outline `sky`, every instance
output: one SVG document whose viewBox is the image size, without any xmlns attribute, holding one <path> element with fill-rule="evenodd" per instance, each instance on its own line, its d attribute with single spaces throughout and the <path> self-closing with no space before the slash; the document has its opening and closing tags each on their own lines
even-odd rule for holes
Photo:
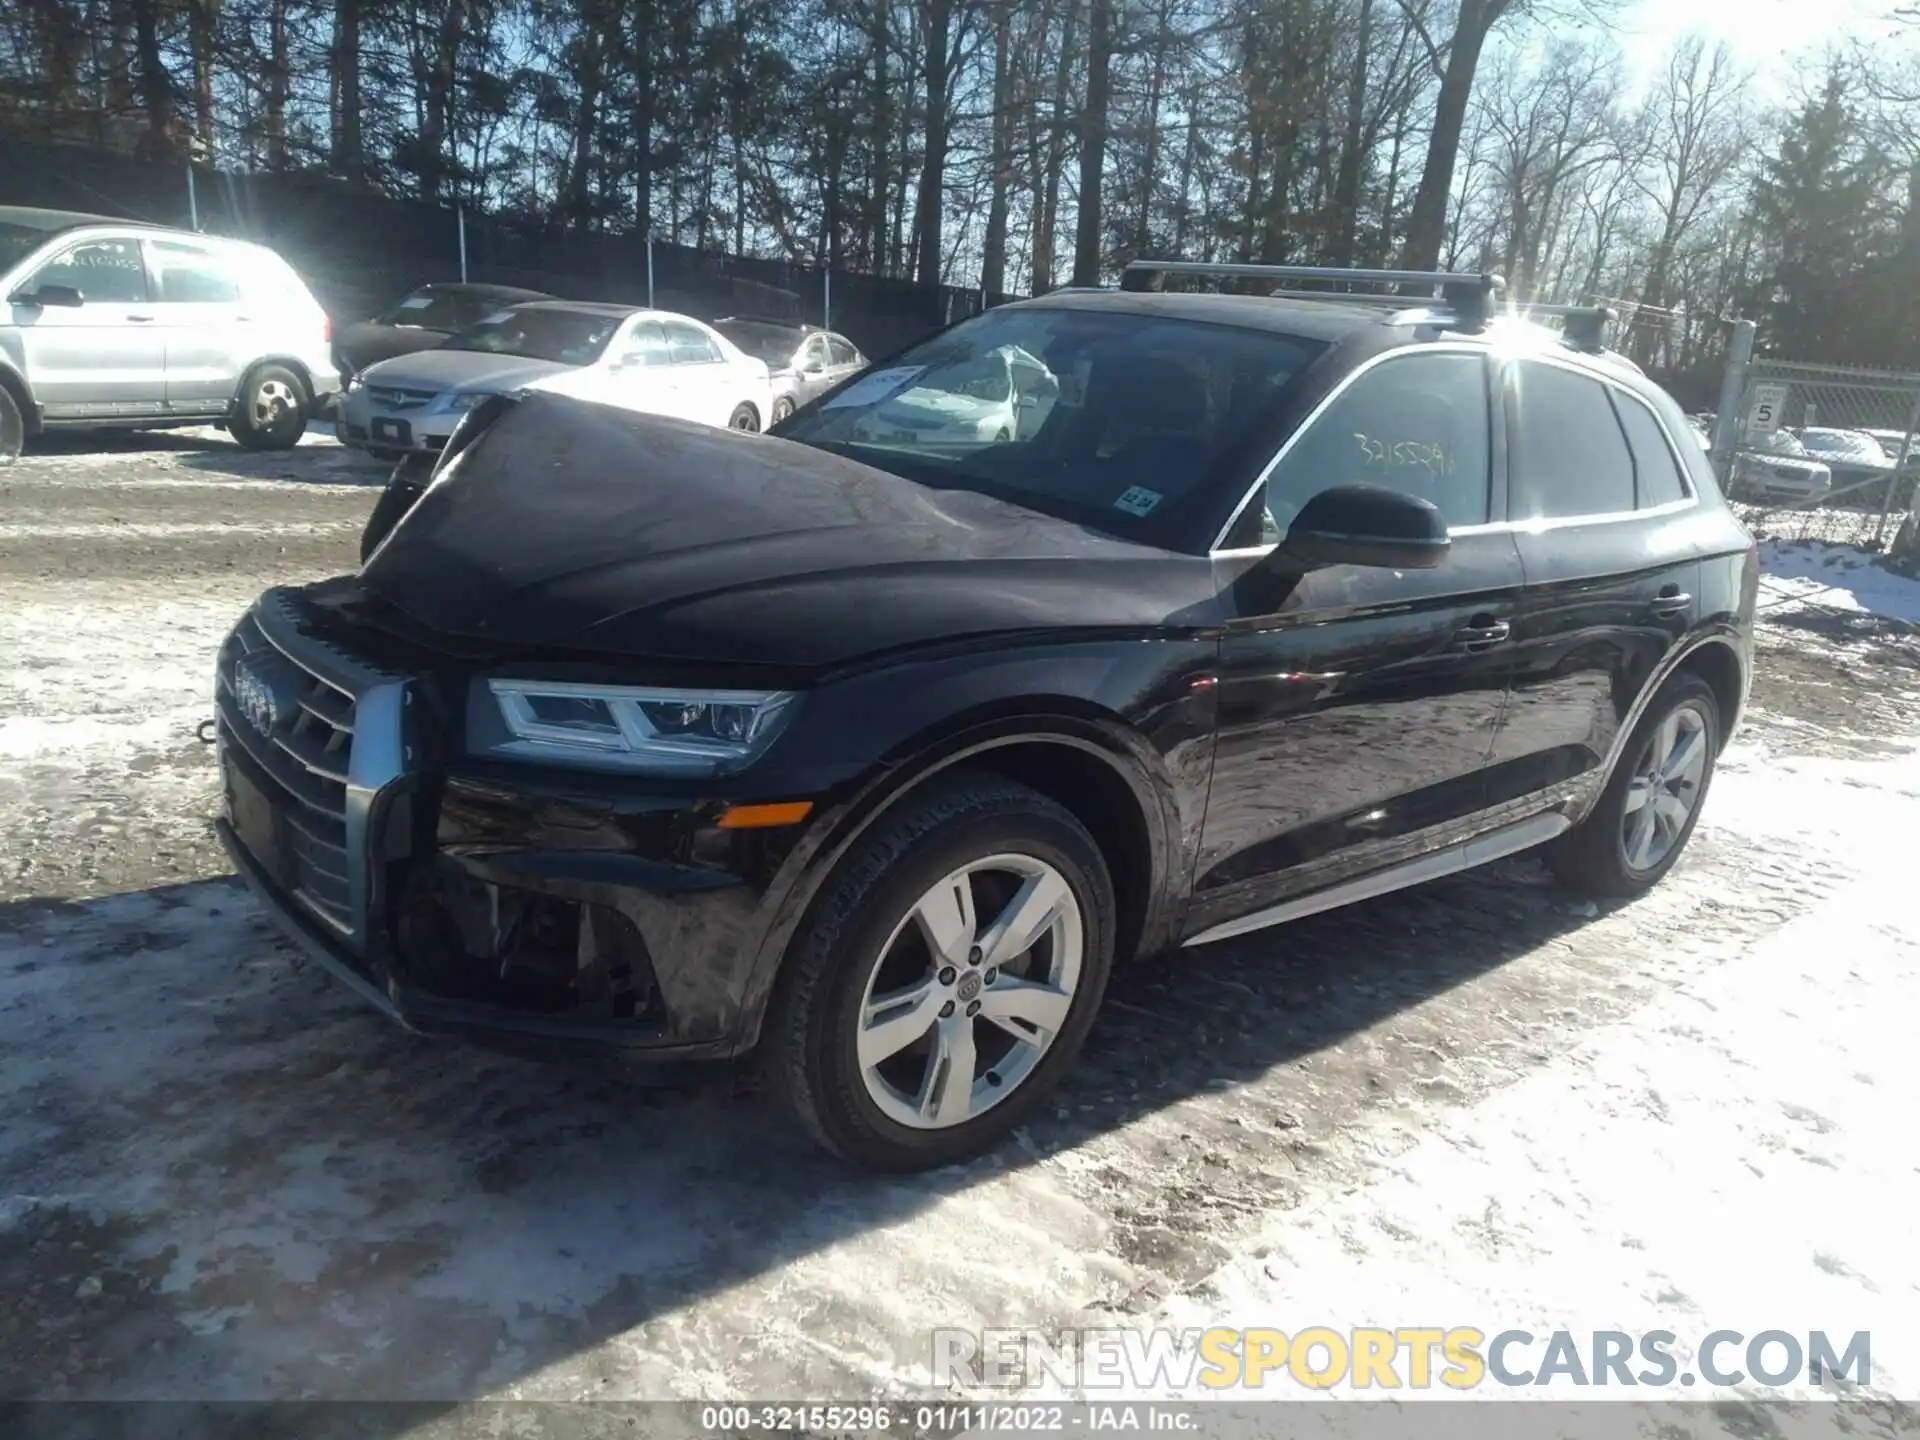
<svg viewBox="0 0 1920 1440">
<path fill-rule="evenodd" d="M 1754 70 L 1756 83 L 1774 100 L 1793 94 L 1799 78 L 1816 68 L 1830 43 L 1881 39 L 1893 28 L 1885 21 L 1896 0 L 1629 0 L 1617 24 L 1636 75 L 1644 79 L 1657 71 L 1680 38 L 1692 31 L 1731 43 L 1739 60 Z M 1903 43 L 1920 45 L 1920 37 Z"/>
</svg>

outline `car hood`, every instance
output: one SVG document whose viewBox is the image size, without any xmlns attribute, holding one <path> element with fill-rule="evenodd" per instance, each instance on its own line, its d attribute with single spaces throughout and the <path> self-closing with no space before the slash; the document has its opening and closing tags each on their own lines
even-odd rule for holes
<svg viewBox="0 0 1920 1440">
<path fill-rule="evenodd" d="M 436 390 L 485 388 L 490 390 L 509 391 L 576 368 L 556 362 L 467 350 L 431 349 L 384 361 L 362 372 L 362 380 L 366 385 Z"/>
<path fill-rule="evenodd" d="M 334 348 L 356 371 L 389 359 L 437 347 L 449 338 L 448 332 L 416 327 L 401 327 L 365 321 L 342 328 L 336 337 Z"/>
<path fill-rule="evenodd" d="M 831 666 L 882 652 L 982 635 L 1066 629 L 1137 633 L 1208 624 L 1215 614 L 1209 561 L 1138 545 L 975 492 L 934 489 L 809 446 L 536 394 L 515 405 L 432 486 L 364 568 L 362 585 L 422 625 L 445 634 L 517 647 L 787 668 Z"/>
</svg>

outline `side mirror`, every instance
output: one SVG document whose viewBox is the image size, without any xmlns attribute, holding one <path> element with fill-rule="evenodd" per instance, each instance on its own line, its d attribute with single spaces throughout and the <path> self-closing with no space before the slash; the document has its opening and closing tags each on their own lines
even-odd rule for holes
<svg viewBox="0 0 1920 1440">
<path fill-rule="evenodd" d="M 1314 495 L 1298 512 L 1274 556 L 1309 569 L 1341 564 L 1397 569 L 1430 569 L 1438 566 L 1450 550 L 1449 530 L 1440 509 L 1429 500 L 1370 483 L 1335 486 Z"/>
<path fill-rule="evenodd" d="M 36 290 L 17 292 L 9 298 L 12 304 L 42 307 L 77 308 L 84 304 L 84 297 L 81 291 L 73 287 L 57 285 L 43 285 Z"/>
</svg>

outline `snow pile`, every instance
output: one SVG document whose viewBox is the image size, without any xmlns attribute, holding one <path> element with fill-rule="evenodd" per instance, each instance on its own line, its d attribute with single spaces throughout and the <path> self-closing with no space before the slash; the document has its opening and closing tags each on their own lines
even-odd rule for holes
<svg viewBox="0 0 1920 1440">
<path fill-rule="evenodd" d="M 1763 614 L 1777 614 L 1793 610 L 1810 601 L 1829 608 L 1849 610 L 1920 625 L 1920 580 L 1903 577 L 1878 566 L 1874 557 L 1852 547 L 1812 541 L 1801 544 L 1770 540 L 1760 543 L 1759 552 L 1763 570 L 1759 603 Z"/>
</svg>

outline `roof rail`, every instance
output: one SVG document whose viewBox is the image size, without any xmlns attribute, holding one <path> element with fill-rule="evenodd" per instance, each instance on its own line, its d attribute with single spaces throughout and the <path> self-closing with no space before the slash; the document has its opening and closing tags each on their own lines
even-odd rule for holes
<svg viewBox="0 0 1920 1440">
<path fill-rule="evenodd" d="M 1563 335 L 1569 347 L 1585 351 L 1604 351 L 1606 330 L 1617 318 L 1617 312 L 1605 305 L 1578 305 L 1535 303 L 1521 303 L 1511 307 L 1512 312 L 1530 317 L 1556 317 L 1561 319 Z"/>
<path fill-rule="evenodd" d="M 1430 296 L 1435 290 L 1459 315 L 1463 323 L 1477 325 L 1484 322 L 1506 282 L 1499 275 L 1474 272 L 1454 272 L 1177 261 L 1134 260 L 1123 271 L 1121 289 L 1141 292 L 1160 288 L 1153 278 L 1171 275 L 1282 280 L 1314 280 L 1378 286 L 1426 287 Z M 1293 291 L 1291 297 L 1321 300 L 1370 300 L 1377 303 L 1391 297 L 1383 295 L 1362 296 L 1347 292 Z"/>
</svg>

